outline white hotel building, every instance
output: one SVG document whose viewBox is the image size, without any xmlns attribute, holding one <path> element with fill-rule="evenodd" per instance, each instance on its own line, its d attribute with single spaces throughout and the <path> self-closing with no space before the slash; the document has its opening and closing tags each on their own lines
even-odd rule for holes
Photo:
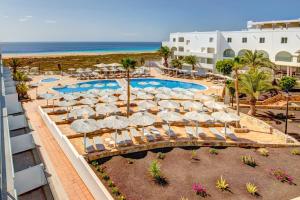
<svg viewBox="0 0 300 200">
<path fill-rule="evenodd" d="M 163 46 L 166 45 L 172 50 L 172 58 L 183 56 L 192 55 L 197 56 L 199 61 L 198 66 L 211 71 L 215 71 L 215 65 L 216 61 L 232 57 L 243 54 L 247 49 L 252 50 L 257 50 L 263 53 L 270 58 L 271 61 L 278 65 L 281 72 L 290 75 L 300 75 L 300 19 L 293 20 L 271 21 L 258 22 L 248 21 L 246 30 L 236 31 L 224 31 L 202 32 L 191 32 L 171 33 L 169 40 L 162 43 Z"/>
</svg>

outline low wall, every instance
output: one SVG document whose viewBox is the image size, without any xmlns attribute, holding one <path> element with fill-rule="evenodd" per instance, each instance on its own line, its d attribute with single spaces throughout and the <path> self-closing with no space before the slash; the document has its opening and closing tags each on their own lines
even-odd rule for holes
<svg viewBox="0 0 300 200">
<path fill-rule="evenodd" d="M 83 181 L 84 182 L 95 199 L 104 200 L 113 200 L 113 198 L 105 187 L 90 167 L 84 158 L 80 155 L 78 153 L 65 135 L 63 135 L 56 125 L 43 110 L 39 106 L 39 112 L 44 121 L 52 134 L 72 164 Z"/>
</svg>

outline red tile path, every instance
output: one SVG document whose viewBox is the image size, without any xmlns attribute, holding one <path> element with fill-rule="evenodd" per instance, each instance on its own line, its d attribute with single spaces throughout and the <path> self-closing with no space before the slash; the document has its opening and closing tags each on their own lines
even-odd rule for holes
<svg viewBox="0 0 300 200">
<path fill-rule="evenodd" d="M 32 126 L 32 127 L 37 133 L 40 139 L 41 145 L 47 153 L 55 169 L 57 175 L 69 199 L 73 200 L 81 200 L 94 199 L 90 192 L 66 156 L 55 139 L 52 135 L 38 112 L 38 103 L 34 102 L 23 103 L 24 108 L 26 111 Z"/>
</svg>

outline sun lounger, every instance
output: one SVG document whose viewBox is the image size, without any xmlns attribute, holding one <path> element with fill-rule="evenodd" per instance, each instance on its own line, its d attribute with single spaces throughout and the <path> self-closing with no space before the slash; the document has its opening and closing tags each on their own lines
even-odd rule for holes
<svg viewBox="0 0 300 200">
<path fill-rule="evenodd" d="M 84 145 L 84 141 L 85 139 L 85 143 L 86 147 L 85 145 L 85 151 L 88 153 L 90 153 L 94 151 L 95 150 L 93 145 L 90 141 L 90 139 L 86 137 L 86 138 L 83 139 L 83 143 Z"/>
<path fill-rule="evenodd" d="M 130 136 L 129 137 L 129 133 L 126 129 L 125 131 L 122 131 L 122 136 L 124 140 L 125 144 L 129 145 L 132 144 L 132 140 Z"/>
<path fill-rule="evenodd" d="M 146 137 L 147 141 L 149 141 L 150 142 L 155 140 L 154 136 L 146 129 L 144 129 L 144 136 Z"/>
<path fill-rule="evenodd" d="M 197 127 L 199 128 L 195 128 L 195 132 L 197 136 L 201 137 L 205 137 L 206 135 L 201 127 Z"/>
<path fill-rule="evenodd" d="M 230 138 L 231 140 L 235 140 L 235 141 L 239 139 L 237 137 L 232 130 L 228 128 L 226 128 L 226 135 L 225 132 L 225 128 L 224 128 L 220 131 L 225 134 L 225 136 Z"/>
<path fill-rule="evenodd" d="M 130 128 L 130 132 L 132 137 L 135 138 L 141 138 L 141 136 L 139 132 L 134 128 Z"/>
<path fill-rule="evenodd" d="M 123 139 L 122 135 L 120 135 L 116 132 L 112 133 L 112 138 L 115 142 L 116 145 L 119 146 L 125 145 L 125 141 Z"/>
<path fill-rule="evenodd" d="M 162 127 L 167 135 L 171 138 L 174 137 L 172 138 L 176 137 L 176 135 L 174 131 L 167 125 L 163 125 Z"/>
<path fill-rule="evenodd" d="M 190 126 L 186 126 L 185 129 L 185 130 L 187 137 L 192 138 L 196 137 L 196 134 L 194 128 Z"/>
<path fill-rule="evenodd" d="M 98 136 L 93 138 L 96 149 L 97 150 L 104 151 L 105 149 L 105 145 L 104 147 L 103 141 L 101 137 Z"/>
<path fill-rule="evenodd" d="M 160 131 L 156 128 L 153 126 L 150 127 L 150 132 L 156 137 L 154 138 L 160 139 L 162 137 Z"/>
<path fill-rule="evenodd" d="M 221 140 L 225 140 L 224 136 L 215 128 L 209 128 L 210 132 L 218 139 Z"/>
</svg>

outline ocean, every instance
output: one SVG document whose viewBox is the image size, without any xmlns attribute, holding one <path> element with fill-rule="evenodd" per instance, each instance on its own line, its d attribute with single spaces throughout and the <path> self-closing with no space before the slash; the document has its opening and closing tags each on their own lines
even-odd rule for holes
<svg viewBox="0 0 300 200">
<path fill-rule="evenodd" d="M 0 48 L 3 55 L 8 54 L 44 54 L 75 53 L 100 53 L 121 52 L 146 52 L 155 51 L 159 49 L 162 43 L 159 42 L 0 42 Z"/>
</svg>

